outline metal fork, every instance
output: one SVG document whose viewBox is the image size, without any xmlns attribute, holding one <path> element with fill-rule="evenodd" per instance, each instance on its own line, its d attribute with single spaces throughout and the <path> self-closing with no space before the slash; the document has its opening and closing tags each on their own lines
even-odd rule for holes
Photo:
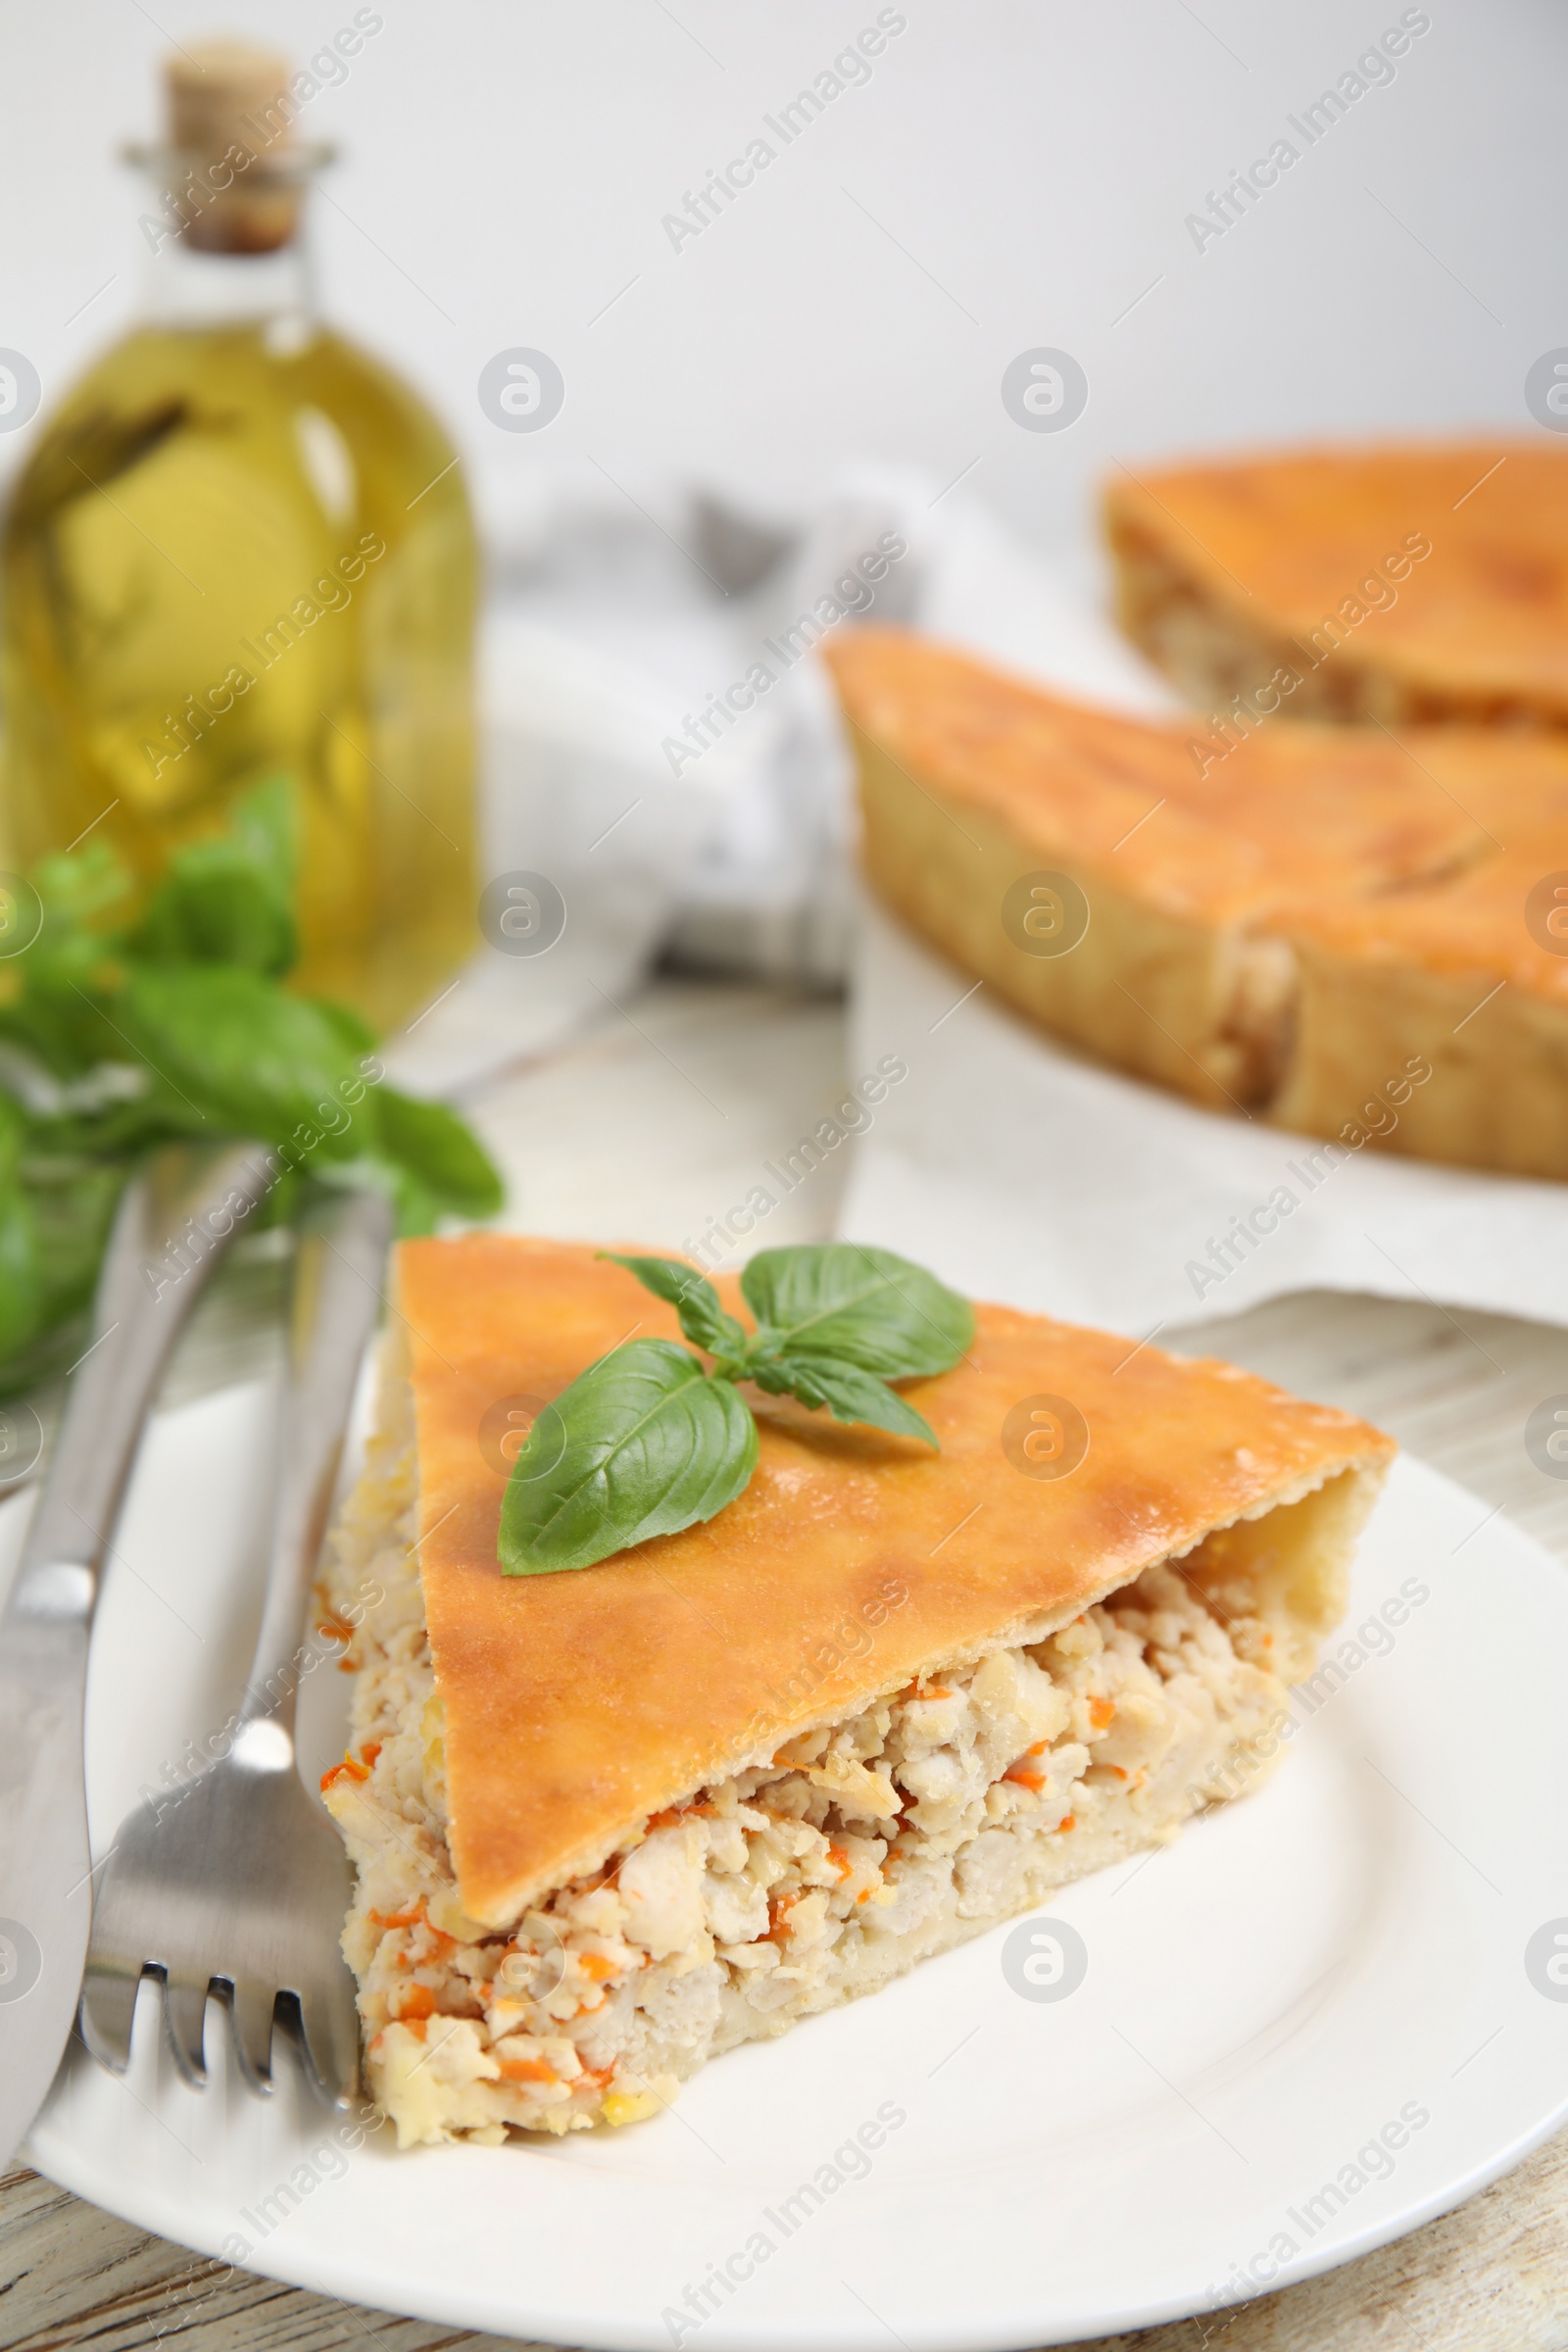
<svg viewBox="0 0 1568 2352">
<path fill-rule="evenodd" d="M 157 1152 L 125 1187 L 106 1249 L 96 1296 L 93 1341 L 70 1371 L 61 1427 L 0 1622 L 0 1908 L 18 1915 L 0 1920 L 0 2170 L 4 2170 L 48 2091 L 77 2009 L 93 1899 L 83 1755 L 83 1710 L 89 1642 L 99 1583 L 148 1413 L 175 1341 L 229 1239 L 276 1183 L 277 1161 L 260 1143 L 212 1148 L 178 1145 Z"/>
<path fill-rule="evenodd" d="M 309 1794 L 297 1771 L 293 1732 L 305 1602 L 322 1541 L 360 1365 L 376 1318 L 391 1225 L 390 1204 L 377 1194 L 356 1193 L 333 1197 L 311 1215 L 300 1236 L 293 1279 L 288 1394 L 283 1418 L 276 1511 L 262 1626 L 229 1751 L 155 1809 L 144 1801 L 122 1823 L 96 1900 L 81 2003 L 82 2035 L 93 2054 L 117 2073 L 127 2069 L 138 1987 L 144 1973 L 162 1977 L 165 2025 L 179 2073 L 195 2087 L 206 2085 L 204 2025 L 210 1992 L 227 2003 L 242 2079 L 258 2094 L 272 2090 L 272 2032 L 281 2006 L 318 2088 L 333 2105 L 347 2105 L 357 2088 L 359 2037 L 353 1980 L 338 1943 L 351 1896 L 352 1869 L 337 1830 Z"/>
</svg>

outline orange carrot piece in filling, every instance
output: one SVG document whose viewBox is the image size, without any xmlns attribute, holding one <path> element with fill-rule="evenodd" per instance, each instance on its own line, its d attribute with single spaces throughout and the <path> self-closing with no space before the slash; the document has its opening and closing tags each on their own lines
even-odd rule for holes
<svg viewBox="0 0 1568 2352">
<path fill-rule="evenodd" d="M 560 2080 L 554 2069 L 542 2059 L 509 2059 L 498 2060 L 502 2080 L 521 2082 L 554 2083 Z"/>
</svg>

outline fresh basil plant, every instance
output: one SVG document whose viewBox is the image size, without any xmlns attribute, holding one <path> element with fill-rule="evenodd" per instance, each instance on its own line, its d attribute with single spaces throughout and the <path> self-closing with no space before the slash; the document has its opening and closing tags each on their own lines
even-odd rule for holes
<svg viewBox="0 0 1568 2352">
<path fill-rule="evenodd" d="M 303 1192 L 318 1184 L 378 1184 L 395 1197 L 401 1232 L 430 1231 L 443 1213 L 487 1217 L 501 1204 L 501 1179 L 474 1135 L 449 1107 L 395 1091 L 371 1052 L 375 1036 L 351 1010 L 284 985 L 297 956 L 295 792 L 280 776 L 236 798 L 226 831 L 177 849 L 161 880 L 145 890 L 101 835 L 41 862 L 28 880 L 0 875 L 0 1396 L 63 1367 L 78 1349 L 108 1229 L 123 1186 L 144 1152 L 178 1138 L 255 1137 L 276 1149 L 282 1176 L 256 1222 L 288 1219 Z"/>
<path fill-rule="evenodd" d="M 505 1574 L 529 1575 L 586 1568 L 633 1544 L 710 1519 L 745 1490 L 760 1455 L 756 1422 L 735 1385 L 745 1380 L 850 1423 L 863 1423 L 936 1446 L 936 1436 L 922 1415 L 888 1383 L 946 1372 L 963 1355 L 975 1329 L 971 1305 L 924 1270 L 889 1251 L 845 1243 L 777 1249 L 757 1254 L 742 1271 L 741 1290 L 758 1325 L 752 1332 L 726 1312 L 711 1283 L 678 1259 L 604 1252 L 676 1309 L 686 1339 L 712 1358 L 710 1369 L 687 1348 L 666 1340 L 631 1339 L 597 1360 L 540 1414 L 515 1459 L 503 1502 L 498 1550 Z"/>
</svg>

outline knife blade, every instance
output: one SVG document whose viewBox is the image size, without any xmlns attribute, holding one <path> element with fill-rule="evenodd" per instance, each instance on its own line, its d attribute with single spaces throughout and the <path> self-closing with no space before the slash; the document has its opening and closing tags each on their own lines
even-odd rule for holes
<svg viewBox="0 0 1568 2352">
<path fill-rule="evenodd" d="M 92 1875 L 84 1783 L 83 1709 L 88 1645 L 98 1585 L 148 1410 L 176 1337 L 228 1240 L 275 1180 L 276 1162 L 254 1142 L 212 1151 L 180 1146 L 158 1152 L 122 1195 L 100 1274 L 91 1344 L 73 1368 L 55 1448 L 0 1623 L 0 2171 L 14 2155 L 49 2090 L 75 2019 L 91 1920 Z"/>
</svg>

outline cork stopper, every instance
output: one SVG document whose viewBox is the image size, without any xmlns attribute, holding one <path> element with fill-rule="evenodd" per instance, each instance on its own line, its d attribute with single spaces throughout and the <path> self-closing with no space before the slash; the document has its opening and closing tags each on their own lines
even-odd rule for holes
<svg viewBox="0 0 1568 2352">
<path fill-rule="evenodd" d="M 168 142 L 183 168 L 181 210 L 186 214 L 185 241 L 201 250 L 265 254 L 288 242 L 295 232 L 302 193 L 292 127 L 300 106 L 291 89 L 291 70 L 286 57 L 233 40 L 215 38 L 171 55 L 165 67 Z"/>
</svg>

